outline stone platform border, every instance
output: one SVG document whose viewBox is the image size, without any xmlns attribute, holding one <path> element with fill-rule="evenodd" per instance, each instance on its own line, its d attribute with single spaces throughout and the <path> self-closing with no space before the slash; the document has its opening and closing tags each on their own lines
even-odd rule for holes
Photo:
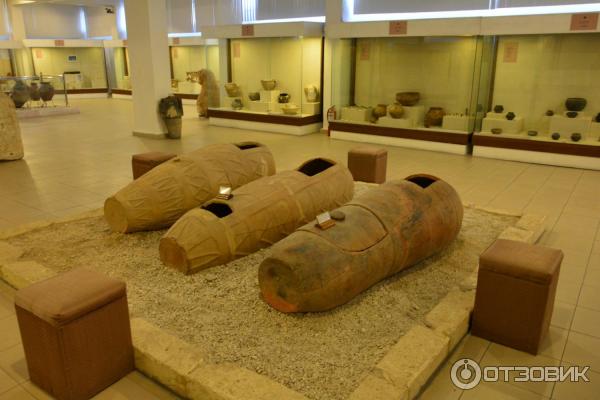
<svg viewBox="0 0 600 400">
<path fill-rule="evenodd" d="M 208 400 L 262 400 L 267 399 L 290 400 L 309 400 L 305 396 L 267 377 L 231 363 L 213 364 L 206 362 L 201 348 L 181 340 L 141 318 L 133 318 L 131 324 L 136 368 L 184 398 Z M 470 318 L 474 303 L 478 266 L 473 273 L 445 296 L 424 318 L 424 324 L 414 326 L 400 339 L 365 377 L 351 394 L 348 400 L 409 400 L 415 398 L 469 330 Z M 55 275 L 54 271 L 36 262 L 18 261 L 24 251 L 0 241 L 0 277 L 10 285 L 18 289 Z M 522 214 L 495 209 L 465 205 L 469 207 L 493 213 L 520 217 L 515 226 L 509 227 L 498 237 L 532 243 L 536 243 L 545 230 L 545 216 Z M 102 210 L 96 210 L 75 216 L 52 221 L 38 222 L 0 232 L 0 240 L 2 240 L 57 223 L 69 222 L 102 215 Z"/>
</svg>

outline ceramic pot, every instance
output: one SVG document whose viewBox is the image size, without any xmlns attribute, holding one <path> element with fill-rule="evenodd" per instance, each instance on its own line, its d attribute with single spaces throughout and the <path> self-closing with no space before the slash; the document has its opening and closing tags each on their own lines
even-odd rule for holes
<svg viewBox="0 0 600 400">
<path fill-rule="evenodd" d="M 240 90 L 239 86 L 236 83 L 230 82 L 225 84 L 224 86 L 227 93 L 228 97 L 239 97 L 240 95 Z"/>
<path fill-rule="evenodd" d="M 419 102 L 420 98 L 420 93 L 418 92 L 400 92 L 396 94 L 396 101 L 402 105 L 403 106 L 413 106 Z"/>
<path fill-rule="evenodd" d="M 316 86 L 313 85 L 309 85 L 304 88 L 305 97 L 306 95 L 307 102 L 311 103 L 318 102 L 319 100 L 319 92 Z"/>
<path fill-rule="evenodd" d="M 578 112 L 574 111 L 568 111 L 566 114 L 567 117 L 570 118 L 576 118 L 578 114 Z"/>
<path fill-rule="evenodd" d="M 545 114 L 547 116 L 552 116 L 554 115 L 554 111 L 552 110 L 547 110 Z"/>
<path fill-rule="evenodd" d="M 377 119 L 379 118 L 387 115 L 387 105 L 385 104 L 378 104 L 372 111 L 372 115 Z"/>
<path fill-rule="evenodd" d="M 34 82 L 33 81 L 29 87 L 29 92 L 31 100 L 35 101 L 39 101 L 41 98 L 41 96 L 39 92 L 39 87 L 37 83 Z"/>
<path fill-rule="evenodd" d="M 500 128 L 492 128 L 491 130 L 492 134 L 500 134 L 502 133 L 502 129 Z"/>
<path fill-rule="evenodd" d="M 504 107 L 501 105 L 496 105 L 493 110 L 494 110 L 495 113 L 502 113 L 504 111 Z"/>
<path fill-rule="evenodd" d="M 558 140 L 560 138 L 560 134 L 558 132 L 554 132 L 551 136 L 552 139 L 554 140 Z"/>
<path fill-rule="evenodd" d="M 530 130 L 527 132 L 528 136 L 534 137 L 532 136 L 537 136 L 538 132 L 534 130 Z"/>
<path fill-rule="evenodd" d="M 404 113 L 404 109 L 402 105 L 400 103 L 396 102 L 388 107 L 388 112 L 392 118 L 393 118 L 397 119 L 402 117 Z"/>
<path fill-rule="evenodd" d="M 41 98 L 44 102 L 51 101 L 55 93 L 55 90 L 53 86 L 48 82 L 42 82 L 40 85 L 39 91 Z"/>
<path fill-rule="evenodd" d="M 29 88 L 22 80 L 17 80 L 11 92 L 11 97 L 14 103 L 16 108 L 21 108 L 30 98 L 30 93 Z"/>
<path fill-rule="evenodd" d="M 252 101 L 256 101 L 260 100 L 260 93 L 258 92 L 250 92 L 248 95 L 250 100 Z"/>
<path fill-rule="evenodd" d="M 299 109 L 300 108 L 296 105 L 292 103 L 289 103 L 287 104 L 281 108 L 284 114 L 291 115 L 295 115 L 298 113 Z"/>
<path fill-rule="evenodd" d="M 278 97 L 278 102 L 284 104 L 289 102 L 291 96 L 287 93 L 281 93 Z"/>
<path fill-rule="evenodd" d="M 180 117 L 176 118 L 168 118 L 164 119 L 165 124 L 167 129 L 167 137 L 173 139 L 178 139 L 181 137 L 182 125 L 182 119 L 183 118 Z"/>
<path fill-rule="evenodd" d="M 600 124 L 600 113 L 598 113 L 595 118 L 595 122 L 599 122 Z"/>
<path fill-rule="evenodd" d="M 241 100 L 242 99 L 237 98 L 232 101 L 231 106 L 234 110 L 239 110 L 243 108 L 243 104 Z"/>
<path fill-rule="evenodd" d="M 515 112 L 508 112 L 506 115 L 506 119 L 508 120 L 512 120 L 517 116 L 513 113 Z"/>
<path fill-rule="evenodd" d="M 425 127 L 436 126 L 441 126 L 442 124 L 445 113 L 442 107 L 430 107 L 424 118 L 424 123 Z"/>
<path fill-rule="evenodd" d="M 276 86 L 276 80 L 272 79 L 268 80 L 261 80 L 261 83 L 264 89 L 264 90 L 271 91 L 269 90 L 274 90 Z"/>
<path fill-rule="evenodd" d="M 577 142 L 581 140 L 582 139 L 582 135 L 579 133 L 574 133 L 572 134 L 571 135 L 571 140 L 575 142 Z"/>
<path fill-rule="evenodd" d="M 581 111 L 585 108 L 587 104 L 587 100 L 584 98 L 568 98 L 565 102 L 565 106 L 568 111 Z"/>
</svg>

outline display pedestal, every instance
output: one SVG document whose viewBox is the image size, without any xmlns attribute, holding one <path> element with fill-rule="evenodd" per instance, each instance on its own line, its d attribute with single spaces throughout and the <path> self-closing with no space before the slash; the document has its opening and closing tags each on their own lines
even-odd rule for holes
<svg viewBox="0 0 600 400">
<path fill-rule="evenodd" d="M 518 116 L 511 120 L 506 119 L 503 114 L 495 114 L 499 116 L 496 116 L 493 114 L 489 113 L 483 120 L 482 125 L 482 132 L 491 132 L 492 129 L 502 129 L 502 133 L 512 134 L 516 134 L 520 133 L 523 129 L 523 118 Z"/>
<path fill-rule="evenodd" d="M 470 131 L 470 127 L 475 119 L 473 117 L 465 116 L 450 116 L 444 116 L 442 126 L 443 129 L 464 131 L 466 132 Z"/>
<path fill-rule="evenodd" d="M 301 113 L 303 114 L 307 114 L 312 115 L 321 114 L 321 103 L 319 102 L 315 102 L 313 103 L 302 103 Z"/>
<path fill-rule="evenodd" d="M 382 126 L 398 128 L 411 128 L 415 126 L 413 119 L 398 118 L 386 117 L 379 117 L 378 124 Z"/>
<path fill-rule="evenodd" d="M 591 122 L 589 131 L 590 135 L 589 135 L 591 140 L 598 141 L 600 138 L 600 123 L 596 122 Z"/>
<path fill-rule="evenodd" d="M 243 129 L 297 135 L 305 135 L 317 132 L 322 128 L 322 115 L 314 115 L 303 117 L 296 115 L 291 116 L 271 114 L 265 114 L 257 112 L 232 111 L 221 109 L 208 109 L 209 125 Z"/>
<path fill-rule="evenodd" d="M 273 103 L 277 103 L 280 92 L 279 90 L 272 90 L 268 91 L 264 90 L 260 90 L 260 100 L 258 100 L 262 102 Z"/>
<path fill-rule="evenodd" d="M 341 112 L 340 119 L 348 121 L 364 122 L 369 121 L 372 113 L 372 107 L 346 106 L 341 108 Z"/>
<path fill-rule="evenodd" d="M 257 112 L 264 112 L 266 113 L 270 111 L 270 103 L 261 101 L 252 101 L 248 102 L 248 108 L 250 111 Z"/>
<path fill-rule="evenodd" d="M 424 121 L 425 111 L 425 106 L 403 106 L 404 110 L 403 119 L 407 119 L 412 121 L 412 126 L 414 127 L 418 126 L 422 126 Z"/>
<path fill-rule="evenodd" d="M 583 135 L 589 131 L 592 123 L 591 117 L 587 117 L 579 116 L 575 118 L 570 118 L 563 116 L 555 115 L 550 117 L 549 132 L 550 135 L 555 132 L 561 133 L 561 136 L 570 136 L 570 134 L 577 132 Z"/>
</svg>

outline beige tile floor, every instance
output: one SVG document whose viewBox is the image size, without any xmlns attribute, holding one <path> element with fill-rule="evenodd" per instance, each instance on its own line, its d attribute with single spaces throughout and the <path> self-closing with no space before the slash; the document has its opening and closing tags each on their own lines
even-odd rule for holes
<svg viewBox="0 0 600 400">
<path fill-rule="evenodd" d="M 509 210 L 543 213 L 549 217 L 548 229 L 541 243 L 563 249 L 565 254 L 551 329 L 540 355 L 536 357 L 468 335 L 428 385 L 421 399 L 600 399 L 600 172 L 485 159 L 388 147 L 388 178 L 401 178 L 416 172 L 432 173 L 446 179 L 457 189 L 464 201 Z M 279 169 L 293 168 L 308 157 L 325 156 L 345 161 L 347 152 L 355 143 L 331 140 L 321 133 L 302 137 L 209 127 L 205 121 L 194 118 L 193 107 L 186 108 L 183 139 L 179 141 L 143 139 L 132 136 L 131 102 L 125 100 L 75 100 L 82 114 L 24 121 L 21 125 L 27 156 L 21 161 L 0 163 L 0 229 L 34 221 L 72 214 L 100 207 L 105 197 L 131 180 L 130 159 L 132 153 L 154 150 L 185 152 L 209 143 L 254 140 L 267 144 L 273 152 Z M 590 383 L 486 383 L 464 393 L 452 386 L 448 375 L 452 362 L 467 355 L 485 365 L 586 365 L 591 367 Z M 0 283 L 0 399 L 48 399 L 46 395 L 29 382 L 12 304 L 13 290 Z M 167 399 L 175 397 L 137 372 L 131 374 L 96 397 L 99 399 Z"/>
</svg>

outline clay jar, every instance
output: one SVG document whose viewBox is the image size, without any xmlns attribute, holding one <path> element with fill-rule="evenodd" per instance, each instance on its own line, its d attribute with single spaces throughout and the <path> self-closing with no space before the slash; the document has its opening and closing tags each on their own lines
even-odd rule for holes
<svg viewBox="0 0 600 400">
<path fill-rule="evenodd" d="M 39 87 L 37 83 L 33 82 L 32 82 L 29 88 L 29 92 L 31 100 L 35 101 L 39 101 L 41 98 L 41 96 L 39 92 Z"/>
<path fill-rule="evenodd" d="M 574 133 L 572 134 L 571 135 L 571 140 L 575 142 L 577 142 L 581 140 L 582 139 L 582 135 L 579 133 Z"/>
<path fill-rule="evenodd" d="M 281 103 L 288 103 L 290 99 L 290 95 L 286 93 L 281 93 L 278 97 L 278 102 Z"/>
<path fill-rule="evenodd" d="M 560 134 L 558 132 L 554 132 L 551 136 L 553 140 L 558 140 L 560 138 Z"/>
<path fill-rule="evenodd" d="M 600 113 L 598 113 L 595 118 L 595 122 L 596 122 L 600 123 Z"/>
<path fill-rule="evenodd" d="M 241 100 L 238 98 L 237 98 L 232 101 L 231 106 L 234 110 L 239 110 L 243 108 L 243 104 Z"/>
<path fill-rule="evenodd" d="M 40 85 L 39 91 L 41 98 L 44 102 L 51 101 L 55 93 L 55 90 L 53 86 L 48 82 L 42 82 Z"/>
<path fill-rule="evenodd" d="M 425 127 L 436 126 L 441 126 L 445 113 L 442 107 L 430 107 L 424 118 L 424 123 Z"/>
<path fill-rule="evenodd" d="M 260 93 L 258 92 L 250 92 L 248 95 L 250 100 L 252 101 L 256 101 L 260 100 Z"/>
<path fill-rule="evenodd" d="M 11 92 L 11 97 L 14 103 L 16 108 L 20 108 L 29 100 L 30 96 L 29 88 L 22 80 L 17 80 Z"/>
<path fill-rule="evenodd" d="M 419 102 L 420 98 L 420 93 L 418 92 L 400 92 L 396 94 L 396 101 L 402 105 L 403 106 L 413 106 Z"/>
<path fill-rule="evenodd" d="M 312 85 L 309 85 L 304 88 L 304 92 L 307 100 L 307 102 L 312 103 L 317 102 L 319 98 L 319 92 L 316 86 Z"/>
<path fill-rule="evenodd" d="M 404 113 L 404 109 L 402 105 L 400 103 L 396 102 L 388 107 L 388 112 L 392 118 L 397 119 L 402 117 Z"/>
<path fill-rule="evenodd" d="M 587 100 L 584 98 L 568 98 L 565 102 L 565 106 L 568 111 L 581 111 L 585 108 L 587 104 Z"/>
<path fill-rule="evenodd" d="M 576 118 L 578 114 L 578 112 L 574 111 L 568 111 L 566 114 L 568 118 Z"/>
<path fill-rule="evenodd" d="M 512 120 L 514 119 L 516 115 L 515 116 L 514 112 L 508 112 L 506 115 L 506 119 L 508 120 Z"/>
<path fill-rule="evenodd" d="M 228 96 L 231 97 L 239 97 L 240 95 L 240 89 L 238 85 L 235 83 L 231 82 L 229 83 L 225 83 L 225 85 L 224 86 Z"/>
<path fill-rule="evenodd" d="M 261 85 L 263 86 L 264 90 L 270 91 L 275 89 L 276 85 L 276 80 L 272 79 L 268 80 L 261 80 Z"/>
<path fill-rule="evenodd" d="M 372 113 L 375 118 L 379 118 L 387 115 L 387 105 L 385 104 L 378 104 L 374 109 L 373 107 Z"/>
<path fill-rule="evenodd" d="M 495 114 L 496 113 L 502 113 L 504 111 L 504 107 L 501 105 L 496 105 L 493 110 Z"/>
</svg>

